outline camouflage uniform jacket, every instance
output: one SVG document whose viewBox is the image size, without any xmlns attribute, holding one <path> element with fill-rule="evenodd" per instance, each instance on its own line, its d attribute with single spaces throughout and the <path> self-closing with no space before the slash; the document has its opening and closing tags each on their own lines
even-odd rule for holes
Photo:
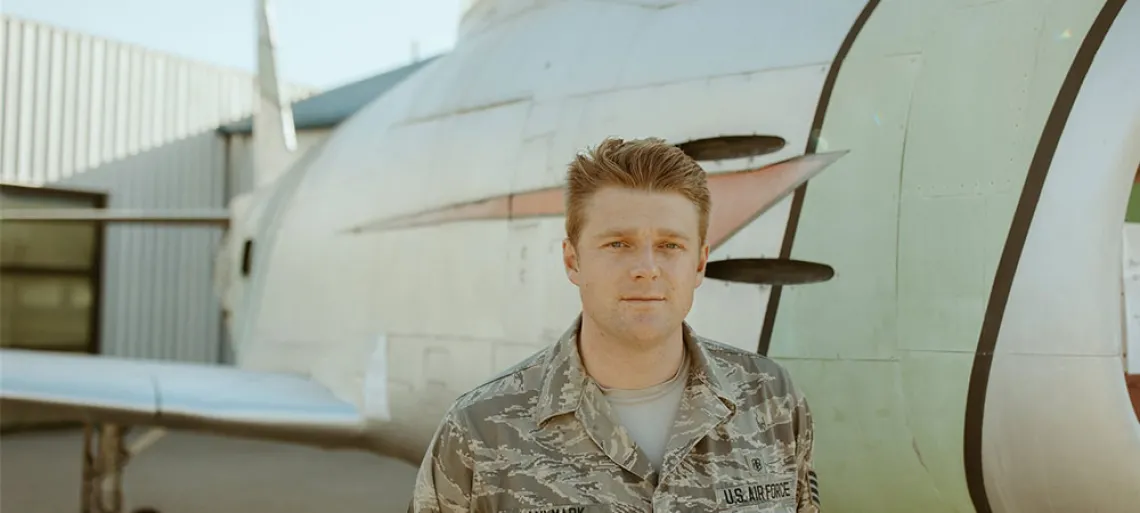
<svg viewBox="0 0 1140 513">
<path fill-rule="evenodd" d="M 701 338 L 685 325 L 685 341 L 692 367 L 660 472 L 656 471 L 613 416 L 599 386 L 585 374 L 576 344 L 577 321 L 561 340 L 490 381 L 461 396 L 446 413 L 419 468 L 410 512 L 560 512 L 779 512 L 818 513 L 820 509 L 812 457 L 813 426 L 808 405 L 783 368 L 765 357 Z"/>
</svg>

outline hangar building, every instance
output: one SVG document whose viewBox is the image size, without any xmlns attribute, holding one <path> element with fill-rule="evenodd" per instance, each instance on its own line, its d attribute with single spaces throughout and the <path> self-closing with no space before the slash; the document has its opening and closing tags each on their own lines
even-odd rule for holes
<svg viewBox="0 0 1140 513">
<path fill-rule="evenodd" d="M 0 81 L 0 149 L 0 200 L 4 208 L 97 207 L 120 209 L 224 209 L 233 197 L 249 190 L 252 182 L 252 113 L 256 77 L 249 73 L 221 68 L 36 23 L 4 17 L 0 41 L 7 65 Z M 213 260 L 223 233 L 221 227 L 168 225 L 70 223 L 49 225 L 4 221 L 0 231 L 1 288 L 0 346 L 101 353 L 116 356 L 201 362 L 225 362 L 228 356 L 220 304 L 213 289 Z M 431 60 L 426 59 L 318 94 L 311 88 L 288 86 L 283 91 L 292 102 L 299 146 L 295 158 L 324 141 L 340 122 Z"/>
</svg>

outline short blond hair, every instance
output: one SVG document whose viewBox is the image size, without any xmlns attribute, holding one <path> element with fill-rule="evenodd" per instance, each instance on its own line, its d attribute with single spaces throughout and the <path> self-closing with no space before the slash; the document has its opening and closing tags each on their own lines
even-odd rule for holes
<svg viewBox="0 0 1140 513">
<path fill-rule="evenodd" d="M 611 137 L 575 157 L 568 166 L 565 198 L 566 230 L 570 243 L 576 246 L 585 220 L 584 205 L 596 191 L 606 187 L 620 187 L 659 192 L 674 192 L 682 194 L 697 207 L 699 215 L 699 234 L 702 245 L 706 239 L 711 201 L 705 172 L 698 163 L 679 148 L 659 138 L 649 138 L 630 140 Z"/>
</svg>

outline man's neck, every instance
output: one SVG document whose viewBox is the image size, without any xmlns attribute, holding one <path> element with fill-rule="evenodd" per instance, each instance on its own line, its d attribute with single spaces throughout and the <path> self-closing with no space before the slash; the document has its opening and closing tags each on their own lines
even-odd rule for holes
<svg viewBox="0 0 1140 513">
<path fill-rule="evenodd" d="M 675 376 L 684 358 L 683 329 L 679 329 L 673 334 L 655 344 L 635 344 L 622 341 L 601 329 L 584 314 L 578 338 L 579 351 L 586 371 L 601 387 L 632 390 L 647 388 L 664 382 Z"/>
</svg>

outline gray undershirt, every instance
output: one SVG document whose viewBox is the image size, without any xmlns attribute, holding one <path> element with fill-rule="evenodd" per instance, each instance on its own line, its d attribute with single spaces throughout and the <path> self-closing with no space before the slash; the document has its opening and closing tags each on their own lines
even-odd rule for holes
<svg viewBox="0 0 1140 513">
<path fill-rule="evenodd" d="M 669 437 L 672 431 L 675 416 L 679 408 L 688 374 L 689 359 L 686 353 L 678 372 L 666 382 L 643 389 L 630 390 L 601 387 L 603 392 L 620 422 L 631 436 L 638 447 L 650 460 L 655 469 L 660 470 Z"/>
</svg>

